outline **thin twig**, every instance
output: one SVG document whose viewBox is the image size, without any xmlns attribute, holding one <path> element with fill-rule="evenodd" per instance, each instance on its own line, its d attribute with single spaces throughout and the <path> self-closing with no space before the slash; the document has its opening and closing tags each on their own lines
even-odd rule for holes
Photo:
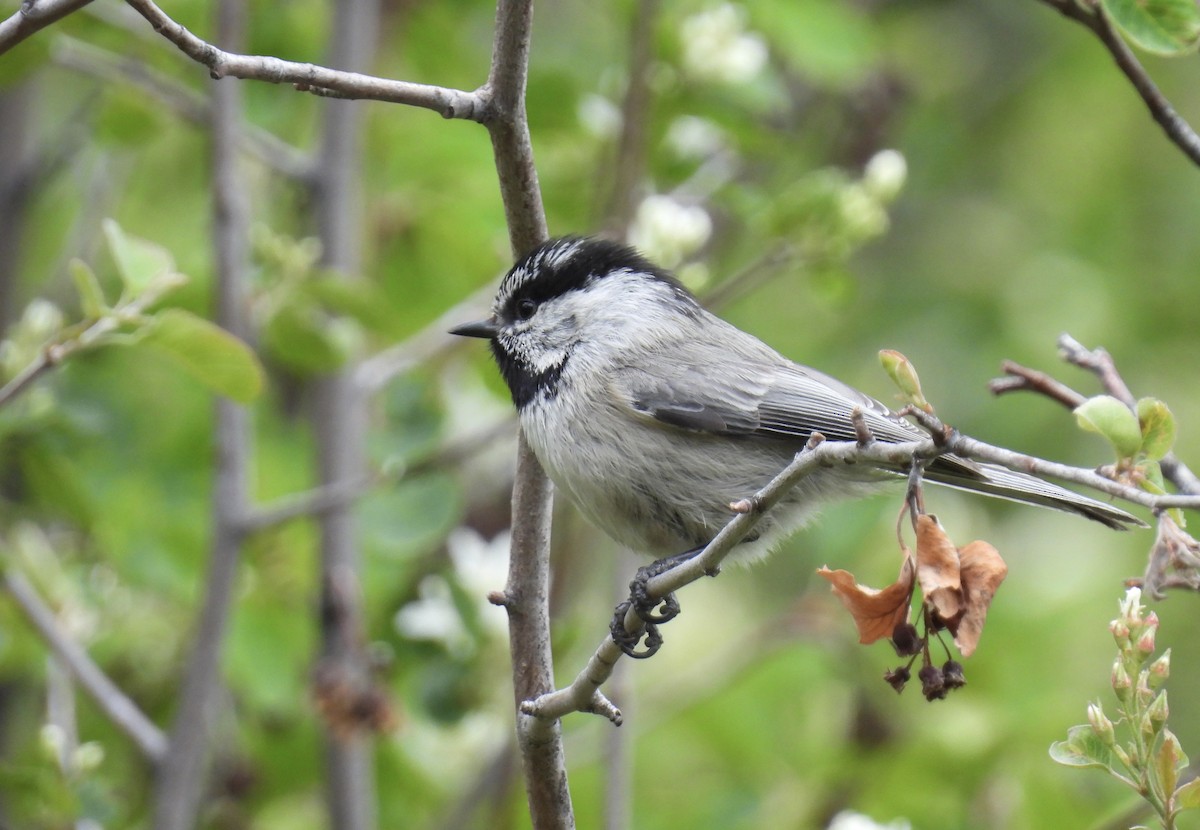
<svg viewBox="0 0 1200 830">
<path fill-rule="evenodd" d="M 1167 136 L 1194 164 L 1200 165 L 1200 137 L 1184 118 L 1180 116 L 1154 83 L 1136 57 L 1109 20 L 1100 3 L 1081 3 L 1076 0 L 1040 0 L 1045 4 L 1092 31 L 1106 47 L 1118 67 L 1130 82 L 1145 104 L 1154 120 L 1160 125 Z"/>
<path fill-rule="evenodd" d="M 20 573 L 7 568 L 3 574 L 4 586 L 24 615 L 57 657 L 110 720 L 135 743 L 146 759 L 155 764 L 166 756 L 168 744 L 166 736 L 142 711 L 103 671 L 91 658 L 83 648 L 63 631 L 54 614 L 30 583 Z"/>
<path fill-rule="evenodd" d="M 1132 409 L 1136 409 L 1136 400 L 1108 352 L 1102 348 L 1088 349 L 1068 334 L 1063 333 L 1058 340 L 1060 355 L 1069 363 L 1092 372 L 1097 376 L 1106 392 L 1120 400 Z M 1076 408 L 1086 400 L 1085 396 L 1045 373 L 1022 366 L 1011 361 L 1005 361 L 1002 367 L 1008 376 L 989 382 L 989 389 L 997 395 L 1015 391 L 1029 391 L 1046 396 L 1070 409 Z M 1200 478 L 1171 451 L 1159 461 L 1164 478 L 1169 481 L 1182 493 L 1189 495 L 1200 495 Z"/>
<path fill-rule="evenodd" d="M 908 468 L 913 460 L 928 460 L 947 453 L 974 460 L 989 462 L 1015 470 L 1077 483 L 1155 510 L 1173 506 L 1200 510 L 1200 496 L 1155 495 L 1102 476 L 1092 470 L 1052 462 L 987 444 L 948 429 L 931 415 L 918 412 L 913 414 L 935 437 L 894 444 L 876 441 L 861 446 L 857 441 L 826 441 L 806 447 L 794 461 L 754 496 L 739 503 L 735 515 L 699 555 L 648 581 L 648 596 L 658 599 L 717 570 L 721 562 L 748 533 L 762 516 L 804 477 L 825 465 L 862 464 L 895 468 Z M 619 725 L 621 713 L 606 711 L 611 705 L 599 691 L 623 653 L 609 634 L 570 685 L 525 703 L 522 710 L 536 718 L 555 719 L 574 711 L 604 714 Z M 642 631 L 643 622 L 631 608 L 624 621 L 630 635 Z"/>
<path fill-rule="evenodd" d="M 15 13 L 0 23 L 0 55 L 4 54 L 16 45 L 33 34 L 87 5 L 91 0 L 26 0 Z"/>
<path fill-rule="evenodd" d="M 469 92 L 448 88 L 393 80 L 311 64 L 288 61 L 269 56 L 247 55 L 224 51 L 198 37 L 164 13 L 152 0 L 127 0 L 128 4 L 140 14 L 159 32 L 189 57 L 209 68 L 212 78 L 234 77 L 276 83 L 292 83 L 298 91 L 315 92 L 333 91 L 346 98 L 375 100 L 408 105 L 433 110 L 448 118 L 482 121 L 487 114 L 487 96 L 484 90 Z"/>
</svg>

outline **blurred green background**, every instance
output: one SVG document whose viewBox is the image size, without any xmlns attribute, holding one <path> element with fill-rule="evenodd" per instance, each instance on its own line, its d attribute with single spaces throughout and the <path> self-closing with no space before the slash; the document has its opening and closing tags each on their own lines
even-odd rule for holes
<svg viewBox="0 0 1200 830">
<path fill-rule="evenodd" d="M 700 292 L 749 269 L 751 283 L 721 313 L 788 355 L 890 401 L 875 352 L 892 347 L 912 358 L 940 415 L 975 438 L 1086 467 L 1111 461 L 1103 441 L 1080 432 L 1061 406 L 1025 394 L 993 398 L 985 388 L 1005 357 L 1049 371 L 1089 395 L 1094 379 L 1057 361 L 1054 341 L 1062 331 L 1112 352 L 1135 393 L 1162 397 L 1178 417 L 1180 457 L 1200 458 L 1200 337 L 1197 333 L 1200 173 L 1167 141 L 1096 39 L 1037 2 L 754 0 L 735 6 L 667 0 L 653 14 L 642 176 L 627 204 L 662 193 L 682 215 L 635 214 L 636 238 L 661 249 Z M 1141 574 L 1152 533 L 1116 534 L 1068 516 L 934 491 L 929 504 L 959 543 L 987 538 L 1010 564 L 977 653 L 966 662 L 967 688 L 931 705 L 913 687 L 898 697 L 880 678 L 897 661 L 885 643 L 865 648 L 815 568 L 845 567 L 873 586 L 891 581 L 897 566 L 894 497 L 835 508 L 769 561 L 687 589 L 660 656 L 629 668 L 621 681 L 634 827 L 819 828 L 843 808 L 918 828 L 1092 828 L 1134 802 L 1102 773 L 1057 767 L 1046 753 L 1107 689 L 1114 648 L 1107 630 L 1126 578 Z M 30 572 L 95 658 L 161 723 L 167 724 L 204 574 L 212 460 L 210 395 L 140 351 L 105 350 L 53 374 L 0 421 L 0 527 L 9 565 Z M 376 742 L 382 827 L 524 827 L 524 796 L 503 750 L 512 728 L 504 616 L 482 598 L 503 579 L 504 530 L 511 445 L 506 438 L 468 461 L 376 488 L 361 501 L 370 643 L 401 722 Z M 362 240 L 374 314 L 338 312 L 289 325 L 281 313 L 312 274 L 301 240 L 313 232 L 302 188 L 253 161 L 246 166 L 255 222 L 254 314 L 272 383 L 256 405 L 255 495 L 265 500 L 310 487 L 312 445 L 296 380 L 406 339 L 508 266 L 510 255 L 487 134 L 477 126 L 398 106 L 367 104 Z M 0 100 L 17 135 L 2 164 L 41 164 L 28 204 L 0 220 L 15 228 L 0 305 L 9 324 L 37 297 L 78 316 L 66 261 L 89 261 L 116 293 L 99 230 L 102 217 L 169 249 L 192 282 L 172 300 L 203 314 L 210 304 L 207 136 L 148 95 L 62 65 L 80 40 L 147 66 L 204 94 L 208 77 L 116 3 L 76 14 L 0 57 Z M 226 664 L 231 694 L 222 723 L 207 826 L 304 829 L 323 826 L 317 720 L 308 687 L 316 635 L 313 527 L 301 521 L 255 536 L 246 553 Z M 621 108 L 636 4 L 569 1 L 537 9 L 528 97 L 531 127 L 551 233 L 592 232 L 610 224 Z M 43 709 L 45 649 L 8 603 L 0 603 L 0 804 L 14 828 L 64 827 L 83 814 L 108 827 L 145 826 L 148 771 L 126 741 L 81 697 L 80 736 L 104 749 L 99 763 L 64 774 L 47 754 Z M 507 395 L 479 343 L 459 344 L 388 384 L 373 403 L 372 462 L 395 469 L 507 416 Z M 375 74 L 472 90 L 486 77 L 494 7 L 477 0 L 386 2 Z M 559 508 L 555 561 L 556 665 L 566 683 L 598 644 L 633 564 L 565 507 Z M 1160 605 L 1160 646 L 1173 648 L 1171 722 L 1186 749 L 1200 754 L 1200 606 L 1178 593 Z M 251 52 L 320 62 L 331 10 L 311 0 L 252 4 Z M 612 726 L 578 714 L 563 724 L 579 826 L 601 827 Z M 320 101 L 282 86 L 245 83 L 247 119 L 301 149 L 312 149 Z M 1182 116 L 1200 121 L 1195 60 L 1144 59 Z M 863 166 L 885 148 L 902 153 L 908 176 L 894 200 L 862 193 Z M 183 0 L 168 11 L 203 37 L 211 31 L 209 5 Z"/>
</svg>

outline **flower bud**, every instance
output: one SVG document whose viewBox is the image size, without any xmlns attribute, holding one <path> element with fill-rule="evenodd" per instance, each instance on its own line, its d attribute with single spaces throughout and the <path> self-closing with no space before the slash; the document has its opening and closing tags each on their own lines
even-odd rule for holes
<svg viewBox="0 0 1200 830">
<path fill-rule="evenodd" d="M 1142 670 L 1139 674 L 1136 689 L 1136 699 L 1139 706 L 1144 707 L 1148 705 L 1154 696 L 1154 693 L 1149 684 L 1149 674 L 1148 670 Z"/>
<path fill-rule="evenodd" d="M 1115 743 L 1115 730 L 1112 722 L 1104 713 L 1099 703 L 1088 704 L 1087 713 L 1089 723 L 1094 734 L 1106 747 L 1112 747 Z"/>
<path fill-rule="evenodd" d="M 1170 668 L 1170 656 L 1171 652 L 1168 648 L 1163 654 L 1149 666 L 1147 670 L 1148 676 L 1148 684 L 1151 689 L 1159 689 L 1169 676 Z"/>
<path fill-rule="evenodd" d="M 1169 708 L 1167 700 L 1167 694 L 1164 690 L 1154 699 L 1147 711 L 1147 715 L 1155 732 L 1159 731 L 1165 723 L 1169 715 Z"/>
<path fill-rule="evenodd" d="M 1134 647 L 1137 653 L 1144 659 L 1148 658 L 1155 652 L 1155 645 L 1156 633 L 1158 625 L 1158 619 L 1156 613 L 1152 612 L 1151 613 L 1137 634 Z"/>
<path fill-rule="evenodd" d="M 904 184 L 907 174 L 907 166 L 904 156 L 896 150 L 886 149 L 878 152 L 870 158 L 864 168 L 862 181 L 868 193 L 881 202 L 890 202 L 898 195 Z"/>
<path fill-rule="evenodd" d="M 1114 663 L 1111 676 L 1111 685 L 1116 696 L 1122 702 L 1129 702 L 1132 692 L 1132 681 L 1122 661 L 1118 658 Z"/>
<path fill-rule="evenodd" d="M 81 745 L 74 751 L 71 761 L 73 768 L 79 772 L 89 772 L 97 768 L 102 762 L 105 756 L 103 747 L 97 742 L 90 741 Z"/>
<path fill-rule="evenodd" d="M 1128 625 L 1123 619 L 1115 619 L 1110 622 L 1109 629 L 1113 636 L 1117 646 L 1123 650 L 1128 646 L 1130 639 L 1130 630 Z"/>
</svg>

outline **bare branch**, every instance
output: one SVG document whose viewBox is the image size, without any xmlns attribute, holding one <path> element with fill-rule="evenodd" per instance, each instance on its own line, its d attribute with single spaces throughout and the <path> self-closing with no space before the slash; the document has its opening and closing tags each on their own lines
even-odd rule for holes
<svg viewBox="0 0 1200 830">
<path fill-rule="evenodd" d="M 29 36 L 87 5 L 91 0 L 25 0 L 17 11 L 7 19 L 0 23 L 0 55 L 4 54 Z"/>
<path fill-rule="evenodd" d="M 1067 362 L 1094 373 L 1107 393 L 1119 399 L 1132 409 L 1136 408 L 1136 400 L 1108 352 L 1102 348 L 1089 350 L 1068 334 L 1063 333 L 1058 340 L 1060 354 Z M 1031 391 L 1046 396 L 1070 409 L 1076 408 L 1086 400 L 1085 396 L 1046 374 L 1005 360 L 1002 368 L 1009 377 L 992 380 L 988 388 L 997 395 L 1013 391 Z M 1191 495 L 1200 495 L 1200 479 L 1172 452 L 1163 457 L 1159 463 L 1165 478 L 1183 493 Z"/>
<path fill-rule="evenodd" d="M 21 574 L 9 569 L 3 573 L 4 586 L 24 615 L 61 662 L 111 721 L 134 742 L 145 757 L 154 764 L 160 762 L 166 754 L 168 743 L 165 735 L 142 711 L 102 670 L 79 644 L 73 640 L 62 630 L 53 612 L 40 597 L 35 589 Z"/>
<path fill-rule="evenodd" d="M 1070 409 L 1076 408 L 1086 400 L 1084 396 L 1045 373 L 1023 366 L 1012 361 L 1005 360 L 1001 366 L 1007 377 L 994 379 L 988 383 L 989 391 L 996 395 L 1019 391 L 1031 391 L 1047 397 Z"/>
<path fill-rule="evenodd" d="M 1081 3 L 1076 0 L 1040 0 L 1045 4 L 1092 31 L 1106 47 L 1118 67 L 1131 83 L 1145 104 L 1154 120 L 1160 125 L 1167 136 L 1194 164 L 1200 165 L 1200 136 L 1174 108 L 1157 87 L 1105 14 L 1100 3 Z"/>
<path fill-rule="evenodd" d="M 557 721 L 531 717 L 520 711 L 521 703 L 553 689 L 553 667 L 549 623 L 549 550 L 552 486 L 522 434 L 518 441 L 517 469 L 513 494 L 512 546 L 504 606 L 508 615 L 517 716 L 517 730 L 532 824 L 538 830 L 574 828 L 575 823 L 568 784 L 560 725 Z M 488 83 L 491 99 L 485 122 L 491 139 L 514 258 L 521 255 L 548 237 L 525 111 L 525 96 L 532 23 L 532 0 L 499 0 Z"/>
<path fill-rule="evenodd" d="M 170 739 L 171 747 L 155 782 L 152 826 L 159 830 L 188 830 L 195 826 L 206 788 L 213 727 L 224 682 L 220 666 L 233 605 L 243 538 L 238 527 L 249 502 L 248 469 L 251 452 L 249 412 L 231 400 L 217 399 L 215 406 L 215 476 L 213 484 L 210 551 L 196 630 L 186 664 Z M 212 237 L 215 277 L 215 320 L 234 336 L 246 337 L 245 305 L 249 205 L 237 152 L 242 106 L 240 85 L 221 85 L 213 89 L 212 160 Z M 237 0 L 222 0 L 217 7 L 218 36 L 224 43 L 239 43 L 243 40 L 245 6 Z"/>
<path fill-rule="evenodd" d="M 652 598 L 661 598 L 706 575 L 715 575 L 722 561 L 778 501 L 797 483 L 823 465 L 866 464 L 883 467 L 901 468 L 948 453 L 974 460 L 995 463 L 1013 470 L 1074 482 L 1155 510 L 1173 507 L 1200 509 L 1200 496 L 1155 495 L 1105 477 L 1092 470 L 1052 462 L 987 444 L 949 429 L 931 415 L 918 411 L 912 413 L 936 438 L 893 444 L 876 441 L 861 445 L 858 441 L 811 441 L 793 462 L 757 493 L 730 506 L 736 514 L 700 554 L 647 581 L 647 593 Z M 572 684 L 524 703 L 521 711 L 534 718 L 553 720 L 575 711 L 602 714 L 619 726 L 622 714 L 610 710 L 611 705 L 598 689 L 608 680 L 622 653 L 610 634 L 599 646 Z M 632 608 L 623 620 L 627 633 L 639 634 L 645 625 Z"/>
<path fill-rule="evenodd" d="M 344 98 L 377 100 L 430 109 L 449 119 L 483 120 L 487 111 L 487 96 L 483 91 L 469 92 L 448 88 L 386 79 L 355 72 L 340 71 L 312 64 L 288 61 L 268 56 L 256 56 L 227 52 L 203 40 L 172 19 L 150 0 L 126 0 L 129 4 L 159 32 L 192 59 L 208 67 L 213 78 L 235 77 L 272 83 L 290 83 L 302 92 L 333 92 Z"/>
</svg>

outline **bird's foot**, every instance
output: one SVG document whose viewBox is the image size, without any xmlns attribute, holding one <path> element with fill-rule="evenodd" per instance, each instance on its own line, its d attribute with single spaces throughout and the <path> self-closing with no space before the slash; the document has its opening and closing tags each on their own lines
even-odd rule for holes
<svg viewBox="0 0 1200 830">
<path fill-rule="evenodd" d="M 658 626 L 675 618 L 681 610 L 678 601 L 673 592 L 661 597 L 651 597 L 648 587 L 648 581 L 695 556 L 704 548 L 700 547 L 658 560 L 639 569 L 630 584 L 630 597 L 616 607 L 610 629 L 613 639 L 623 653 L 631 657 L 641 659 L 654 655 L 662 645 L 662 638 L 658 631 Z M 642 634 L 632 634 L 625 628 L 625 617 L 631 607 L 644 625 L 645 651 L 636 651 Z"/>
</svg>

